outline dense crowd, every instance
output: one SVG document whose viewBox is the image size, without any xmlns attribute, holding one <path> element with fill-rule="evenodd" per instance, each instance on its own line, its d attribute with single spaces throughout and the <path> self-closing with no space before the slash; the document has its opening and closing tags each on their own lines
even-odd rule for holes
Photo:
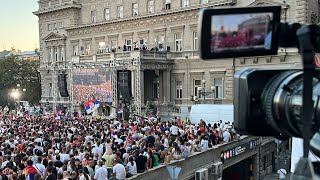
<svg viewBox="0 0 320 180">
<path fill-rule="evenodd" d="M 205 151 L 216 144 L 228 142 L 238 138 L 231 123 L 226 124 L 221 121 L 212 125 L 207 124 L 202 119 L 199 124 L 193 124 L 185 120 L 181 120 L 177 118 L 164 122 L 160 122 L 152 118 L 148 120 L 125 121 L 91 118 L 87 119 L 83 118 L 65 119 L 58 120 L 47 116 L 18 116 L 7 109 L 2 111 L 0 108 L 0 168 L 1 179 L 20 180 L 24 179 L 37 180 L 41 179 L 54 180 L 58 179 L 81 180 L 88 180 L 95 179 L 99 180 L 114 179 L 121 180 L 149 170 L 162 164 L 166 165 L 172 161 L 186 158 L 195 152 Z"/>
</svg>

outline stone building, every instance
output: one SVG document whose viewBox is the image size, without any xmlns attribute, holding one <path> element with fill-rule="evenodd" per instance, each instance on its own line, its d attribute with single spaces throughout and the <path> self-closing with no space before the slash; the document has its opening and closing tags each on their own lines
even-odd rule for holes
<svg viewBox="0 0 320 180">
<path fill-rule="evenodd" d="M 127 68 L 131 74 L 131 92 L 136 100 L 141 102 L 142 107 L 148 101 L 154 101 L 158 107 L 162 115 L 178 115 L 181 106 L 191 107 L 192 103 L 190 96 L 198 96 L 198 103 L 204 103 L 204 97 L 200 97 L 200 91 L 210 92 L 212 87 L 215 91 L 205 98 L 206 103 L 224 104 L 233 102 L 233 78 L 234 72 L 244 67 L 280 67 L 284 68 L 300 66 L 300 58 L 295 49 L 280 49 L 278 56 L 226 59 L 207 61 L 201 60 L 198 55 L 198 22 L 199 10 L 203 7 L 230 7 L 247 6 L 278 5 L 282 7 L 281 17 L 282 21 L 306 23 L 319 23 L 319 5 L 317 0 L 306 1 L 302 0 L 289 0 L 285 1 L 271 0 L 215 0 L 39 0 L 39 10 L 33 13 L 39 17 L 39 30 L 41 62 L 40 67 L 42 90 L 42 102 L 52 104 L 57 103 L 66 105 L 70 104 L 70 98 L 59 97 L 58 89 L 54 85 L 55 67 L 60 67 L 59 72 L 68 69 L 68 65 L 100 64 L 109 66 L 113 63 L 122 62 L 129 62 L 135 58 L 139 58 L 141 63 L 139 71 L 131 65 Z M 141 47 L 148 48 L 148 50 L 140 51 Z"/>
</svg>

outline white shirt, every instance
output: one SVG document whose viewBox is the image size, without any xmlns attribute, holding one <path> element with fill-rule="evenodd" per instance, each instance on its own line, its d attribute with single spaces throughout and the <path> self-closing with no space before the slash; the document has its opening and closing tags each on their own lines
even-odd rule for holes
<svg viewBox="0 0 320 180">
<path fill-rule="evenodd" d="M 100 160 L 103 154 L 103 148 L 98 147 L 94 147 L 92 150 L 92 152 L 95 158 L 95 154 L 98 154 L 98 157 Z"/>
<path fill-rule="evenodd" d="M 136 175 L 137 174 L 137 170 L 136 163 L 137 162 L 133 161 L 133 165 L 131 165 L 131 162 L 128 162 L 127 165 L 128 169 L 128 173 L 133 174 L 131 175 Z"/>
<path fill-rule="evenodd" d="M 170 130 L 173 136 L 174 135 L 178 135 L 178 130 L 177 126 L 173 125 L 170 129 Z"/>
<path fill-rule="evenodd" d="M 94 177 L 94 179 L 101 180 L 108 180 L 108 176 L 107 178 L 108 173 L 107 169 L 103 167 L 99 167 L 96 171 Z"/>
<path fill-rule="evenodd" d="M 223 134 L 223 141 L 225 142 L 229 142 L 231 138 L 231 136 L 229 132 L 227 131 L 226 130 Z"/>
<path fill-rule="evenodd" d="M 202 139 L 200 145 L 201 143 L 202 150 L 205 151 L 209 149 L 208 142 L 210 141 Z"/>
<path fill-rule="evenodd" d="M 113 168 L 113 173 L 117 174 L 116 175 L 116 178 L 119 180 L 124 180 L 126 177 L 126 172 L 125 167 L 121 164 L 117 163 Z"/>
<path fill-rule="evenodd" d="M 61 163 L 62 162 L 66 161 L 64 160 L 69 160 L 70 159 L 70 155 L 68 154 L 61 153 L 60 156 Z"/>
<path fill-rule="evenodd" d="M 44 176 L 44 173 L 46 169 L 44 165 L 39 163 L 35 164 L 34 166 L 38 173 L 39 174 L 42 176 Z"/>
<path fill-rule="evenodd" d="M 277 173 L 279 174 L 279 179 L 285 179 L 287 172 L 286 170 L 281 168 L 282 169 L 279 169 Z"/>
</svg>

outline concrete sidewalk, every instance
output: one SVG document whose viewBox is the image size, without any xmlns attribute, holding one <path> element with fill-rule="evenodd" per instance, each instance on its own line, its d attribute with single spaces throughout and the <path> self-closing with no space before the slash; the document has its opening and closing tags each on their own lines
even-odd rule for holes
<svg viewBox="0 0 320 180">
<path fill-rule="evenodd" d="M 278 180 L 278 174 L 274 173 L 268 175 L 262 180 Z M 289 173 L 287 174 L 285 179 L 288 180 L 290 179 L 291 175 L 291 173 Z"/>
</svg>

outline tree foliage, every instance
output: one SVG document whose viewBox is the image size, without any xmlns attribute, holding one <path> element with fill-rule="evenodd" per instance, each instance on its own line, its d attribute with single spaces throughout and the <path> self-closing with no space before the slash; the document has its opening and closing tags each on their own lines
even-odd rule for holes
<svg viewBox="0 0 320 180">
<path fill-rule="evenodd" d="M 24 87 L 27 91 L 21 94 L 20 100 L 28 101 L 32 104 L 38 104 L 41 97 L 41 90 L 40 75 L 38 71 L 39 61 L 29 61 L 17 59 L 19 58 L 15 56 L 12 56 L 0 59 L 0 105 L 6 105 L 15 101 L 10 95 L 10 91 L 11 93 L 13 88 L 17 88 L 17 84 L 20 84 L 20 93 Z"/>
</svg>

